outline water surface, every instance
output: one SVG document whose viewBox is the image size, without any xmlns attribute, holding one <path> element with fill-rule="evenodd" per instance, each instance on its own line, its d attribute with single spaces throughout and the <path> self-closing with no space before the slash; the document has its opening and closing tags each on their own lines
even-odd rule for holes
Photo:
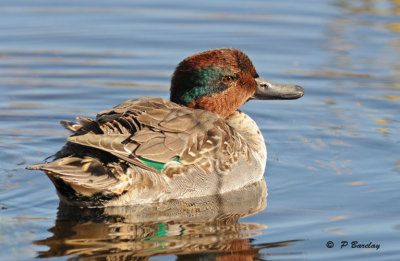
<svg viewBox="0 0 400 261">
<path fill-rule="evenodd" d="M 117 258 L 141 260 L 399 260 L 400 226 L 399 188 L 400 178 L 400 83 L 400 1 L 381 0 L 231 1 L 136 1 L 38 1 L 3 1 L 0 13 L 0 236 L 0 260 L 28 260 L 45 257 L 57 260 L 95 258 L 99 260 Z M 168 97 L 169 80 L 176 64 L 193 53 L 213 48 L 232 46 L 241 49 L 250 56 L 261 76 L 275 82 L 298 84 L 305 88 L 307 94 L 297 101 L 252 101 L 241 108 L 257 122 L 265 137 L 269 153 L 265 177 L 268 189 L 268 197 L 262 193 L 250 196 L 250 203 L 237 204 L 250 209 L 220 208 L 220 216 L 212 211 L 184 220 L 190 212 L 167 213 L 165 218 L 154 219 L 155 213 L 138 219 L 137 214 L 144 210 L 110 210 L 98 212 L 72 209 L 60 206 L 54 187 L 42 172 L 24 170 L 25 166 L 39 162 L 59 149 L 65 142 L 68 133 L 59 124 L 59 120 L 73 120 L 78 116 L 94 117 L 97 112 L 116 105 L 127 99 L 146 96 Z M 380 244 L 380 248 L 350 248 L 352 242 Z M 349 246 L 340 249 L 341 241 L 349 241 Z M 335 247 L 327 248 L 327 241 L 332 241 Z"/>
</svg>

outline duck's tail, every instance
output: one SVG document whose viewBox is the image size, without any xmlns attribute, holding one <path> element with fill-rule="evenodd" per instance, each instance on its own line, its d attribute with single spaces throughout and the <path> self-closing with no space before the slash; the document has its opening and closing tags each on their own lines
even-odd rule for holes
<svg viewBox="0 0 400 261">
<path fill-rule="evenodd" d="M 115 172 L 123 170 L 115 170 L 120 165 L 112 166 L 106 166 L 97 159 L 92 157 L 86 157 L 82 158 L 69 156 L 65 158 L 58 159 L 52 162 L 31 165 L 26 167 L 26 169 L 35 170 L 43 170 L 54 184 L 62 199 L 66 199 L 69 203 L 74 202 L 78 202 L 82 204 L 88 203 L 92 206 L 94 201 L 100 205 L 106 201 L 120 196 L 127 191 L 130 184 L 129 183 L 128 179 L 123 180 L 124 178 L 114 174 Z"/>
</svg>

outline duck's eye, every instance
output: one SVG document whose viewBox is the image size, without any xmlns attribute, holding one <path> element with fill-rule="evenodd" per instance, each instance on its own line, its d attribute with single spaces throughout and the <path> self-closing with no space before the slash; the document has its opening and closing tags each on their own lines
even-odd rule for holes
<svg viewBox="0 0 400 261">
<path fill-rule="evenodd" d="M 224 76 L 223 80 L 225 83 L 229 83 L 233 81 L 234 79 L 234 77 L 233 76 L 227 75 L 228 76 Z"/>
</svg>

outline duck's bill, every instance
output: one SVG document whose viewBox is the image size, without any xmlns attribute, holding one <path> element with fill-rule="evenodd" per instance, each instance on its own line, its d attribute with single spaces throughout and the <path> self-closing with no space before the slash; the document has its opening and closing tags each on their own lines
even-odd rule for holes
<svg viewBox="0 0 400 261">
<path fill-rule="evenodd" d="M 264 79 L 259 77 L 255 79 L 257 83 L 257 88 L 255 93 L 252 98 L 253 99 L 265 100 L 288 99 L 296 99 L 301 97 L 304 95 L 304 91 L 302 87 L 295 85 L 276 84 L 269 82 Z"/>
</svg>

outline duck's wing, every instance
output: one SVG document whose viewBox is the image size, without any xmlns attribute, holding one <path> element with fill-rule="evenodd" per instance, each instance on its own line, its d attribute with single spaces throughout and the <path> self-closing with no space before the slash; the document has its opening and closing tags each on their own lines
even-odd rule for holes
<svg viewBox="0 0 400 261">
<path fill-rule="evenodd" d="M 175 159 L 179 159 L 180 165 L 198 169 L 204 173 L 214 171 L 210 165 L 217 156 L 221 162 L 231 162 L 236 160 L 238 152 L 246 148 L 242 140 L 220 116 L 207 111 L 187 108 L 160 98 L 141 98 L 127 101 L 113 108 L 99 113 L 95 120 L 84 118 L 78 118 L 79 123 L 63 122 L 63 126 L 72 131 L 73 135 L 68 138 L 68 143 L 56 156 L 56 161 L 32 166 L 29 168 L 45 170 L 50 177 L 54 177 L 68 184 L 76 191 L 83 195 L 92 196 L 96 193 L 118 195 L 138 186 L 150 186 L 160 183 L 160 170 L 147 162 L 155 162 L 162 165 Z M 171 177 L 176 174 L 173 169 L 169 169 L 167 175 Z M 175 171 L 181 173 L 188 168 L 179 168 Z M 229 166 L 219 165 L 224 171 Z"/>
<path fill-rule="evenodd" d="M 128 162 L 143 167 L 142 159 L 163 163 L 169 162 L 177 157 L 188 164 L 199 159 L 206 152 L 216 148 L 224 142 L 223 137 L 228 138 L 230 130 L 223 119 L 217 115 L 203 110 L 194 110 L 160 98 L 141 98 L 134 100 L 130 100 L 109 110 L 100 112 L 95 121 L 86 120 L 82 128 L 78 128 L 81 133 L 84 128 L 87 133 L 74 135 L 68 138 L 68 142 L 102 150 Z"/>
</svg>

